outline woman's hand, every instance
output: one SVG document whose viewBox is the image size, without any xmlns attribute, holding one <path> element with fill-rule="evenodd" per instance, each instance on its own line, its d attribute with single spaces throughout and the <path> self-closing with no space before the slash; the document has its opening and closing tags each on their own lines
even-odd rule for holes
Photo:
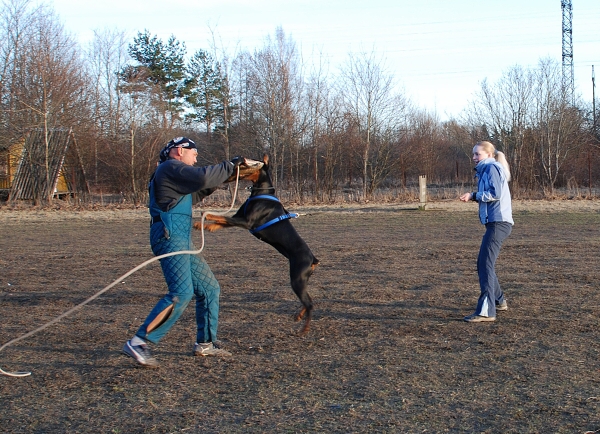
<svg viewBox="0 0 600 434">
<path fill-rule="evenodd" d="M 468 201 L 472 200 L 472 193 L 468 192 L 470 193 L 466 193 L 460 196 L 459 199 L 464 202 L 468 202 Z"/>
</svg>

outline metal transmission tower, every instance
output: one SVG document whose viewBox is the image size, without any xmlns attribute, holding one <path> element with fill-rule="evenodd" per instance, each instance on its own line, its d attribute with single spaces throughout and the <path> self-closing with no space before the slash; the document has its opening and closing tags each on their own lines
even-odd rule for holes
<svg viewBox="0 0 600 434">
<path fill-rule="evenodd" d="M 572 5 L 571 0 L 561 0 L 562 16 L 562 69 L 563 87 L 567 100 L 574 102 L 574 74 L 573 57 L 572 34 Z"/>
</svg>

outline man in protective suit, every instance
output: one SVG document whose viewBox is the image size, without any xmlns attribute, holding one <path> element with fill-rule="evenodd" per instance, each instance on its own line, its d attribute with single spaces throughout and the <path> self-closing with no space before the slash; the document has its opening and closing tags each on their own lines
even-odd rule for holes
<svg viewBox="0 0 600 434">
<path fill-rule="evenodd" d="M 149 183 L 150 239 L 153 252 L 156 256 L 176 251 L 195 250 L 192 241 L 192 205 L 210 194 L 221 184 L 231 176 L 244 159 L 240 157 L 213 166 L 195 167 L 198 151 L 195 143 L 188 138 L 179 137 L 170 141 L 161 151 L 159 164 Z M 220 286 L 204 258 L 196 255 L 182 254 L 162 258 L 160 262 L 169 291 L 156 305 L 133 337 L 124 344 L 123 352 L 145 367 L 157 367 L 158 363 L 152 355 L 148 343 L 156 344 L 165 336 L 182 314 L 194 295 L 196 299 L 197 336 L 193 351 L 196 356 L 232 356 L 229 352 L 215 345 L 217 338 Z"/>
</svg>

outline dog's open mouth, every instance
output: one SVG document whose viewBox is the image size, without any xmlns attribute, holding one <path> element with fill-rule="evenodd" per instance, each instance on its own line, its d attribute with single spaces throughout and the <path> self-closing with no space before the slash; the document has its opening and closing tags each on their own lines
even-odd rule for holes
<svg viewBox="0 0 600 434">
<path fill-rule="evenodd" d="M 264 166 L 264 162 L 245 158 L 245 162 L 239 166 L 239 178 L 244 179 L 260 170 Z M 237 170 L 225 181 L 226 182 L 232 182 L 236 180 L 237 176 Z"/>
</svg>

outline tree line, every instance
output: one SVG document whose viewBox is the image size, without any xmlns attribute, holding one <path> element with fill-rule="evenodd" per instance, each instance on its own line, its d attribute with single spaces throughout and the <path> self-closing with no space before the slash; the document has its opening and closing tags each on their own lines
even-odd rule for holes
<svg viewBox="0 0 600 434">
<path fill-rule="evenodd" d="M 561 65 L 553 59 L 540 59 L 536 68 L 512 67 L 496 82 L 484 81 L 462 114 L 446 122 L 408 99 L 399 89 L 397 77 L 375 53 L 349 54 L 346 62 L 333 72 L 326 63 L 305 65 L 295 42 L 280 27 L 256 50 L 227 53 L 215 45 L 188 54 L 185 43 L 172 36 L 165 42 L 145 29 L 130 40 L 120 31 L 97 31 L 88 46 L 82 47 L 65 30 L 51 7 L 28 0 L 3 0 L 0 33 L 0 148 L 7 148 L 34 129 L 49 132 L 56 129 L 72 129 L 92 192 L 120 192 L 138 202 L 145 200 L 147 182 L 156 165 L 160 149 L 174 136 L 187 136 L 198 142 L 200 164 L 210 164 L 239 155 L 257 159 L 269 153 L 274 182 L 298 201 L 335 201 L 344 189 L 355 189 L 361 199 L 370 199 L 378 189 L 405 188 L 417 182 L 419 175 L 426 175 L 430 184 L 453 185 L 472 182 L 471 150 L 475 142 L 488 139 L 507 155 L 513 176 L 511 187 L 518 195 L 535 192 L 552 195 L 556 188 L 575 185 L 590 188 L 598 182 L 599 143 L 593 104 L 571 95 L 562 83 Z"/>
</svg>

